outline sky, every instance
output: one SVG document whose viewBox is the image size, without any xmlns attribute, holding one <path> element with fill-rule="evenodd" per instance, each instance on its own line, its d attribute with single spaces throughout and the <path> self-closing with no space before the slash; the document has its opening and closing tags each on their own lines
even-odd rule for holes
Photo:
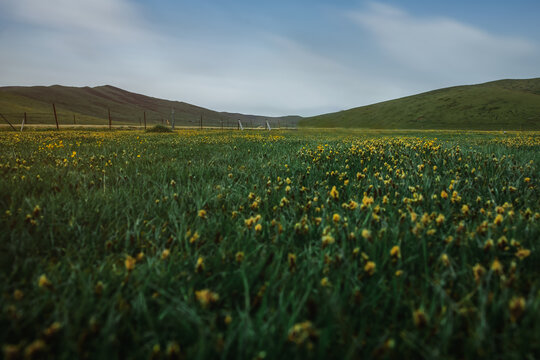
<svg viewBox="0 0 540 360">
<path fill-rule="evenodd" d="M 540 0 L 499 1 L 439 0 L 382 1 L 260 0 L 0 0 L 0 86 L 31 85 L 97 86 L 107 84 L 150 96 L 187 102 L 214 110 L 273 116 L 293 114 L 307 116 L 342 110 L 450 86 L 479 83 L 506 78 L 540 78 Z"/>
</svg>

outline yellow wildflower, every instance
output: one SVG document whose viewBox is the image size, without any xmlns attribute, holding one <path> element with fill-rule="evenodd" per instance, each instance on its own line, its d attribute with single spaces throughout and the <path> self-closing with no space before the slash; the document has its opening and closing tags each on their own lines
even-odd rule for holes
<svg viewBox="0 0 540 360">
<path fill-rule="evenodd" d="M 289 328 L 288 336 L 288 340 L 298 345 L 302 345 L 307 341 L 311 344 L 311 340 L 315 340 L 318 336 L 318 332 L 309 320 L 304 322 L 295 324 L 290 330 Z"/>
<path fill-rule="evenodd" d="M 289 268 L 292 272 L 293 271 L 296 269 L 296 255 L 292 253 L 290 253 L 289 252 L 287 260 L 288 259 Z"/>
<path fill-rule="evenodd" d="M 339 197 L 339 192 L 337 191 L 336 186 L 333 186 L 330 192 L 330 196 L 334 199 L 338 199 Z"/>
<path fill-rule="evenodd" d="M 165 249 L 162 251 L 161 258 L 162 260 L 166 260 L 170 255 L 170 251 L 169 249 Z"/>
<path fill-rule="evenodd" d="M 325 278 L 322 278 L 320 283 L 322 287 L 327 287 L 331 286 L 331 284 L 328 278 L 327 277 L 323 277 Z"/>
<path fill-rule="evenodd" d="M 364 269 L 364 271 L 370 275 L 370 276 L 374 274 L 376 267 L 376 266 L 375 262 L 371 261 L 369 261 L 365 264 Z"/>
<path fill-rule="evenodd" d="M 423 309 L 418 309 L 413 312 L 413 321 L 416 327 L 421 328 L 427 325 L 428 321 L 428 318 Z"/>
<path fill-rule="evenodd" d="M 213 292 L 208 289 L 202 289 L 204 290 L 195 291 L 195 294 L 196 298 L 199 302 L 204 308 L 208 307 L 209 305 L 218 301 L 219 300 L 219 296 L 218 294 Z"/>
<path fill-rule="evenodd" d="M 329 245 L 334 243 L 335 241 L 334 237 L 332 235 L 328 234 L 323 236 L 322 237 L 322 244 L 323 248 Z"/>
<path fill-rule="evenodd" d="M 41 288 L 52 288 L 52 284 L 45 274 L 42 274 L 39 278 L 38 282 L 38 286 Z"/>
<path fill-rule="evenodd" d="M 374 201 L 373 197 L 364 196 L 362 200 L 363 205 L 366 207 L 370 206 Z"/>
<path fill-rule="evenodd" d="M 445 218 L 445 216 L 443 214 L 439 214 L 437 218 L 436 217 L 436 222 L 439 227 L 443 222 L 444 224 Z"/>
<path fill-rule="evenodd" d="M 24 296 L 23 292 L 21 290 L 17 289 L 15 290 L 14 290 L 13 294 L 13 298 L 18 301 L 22 300 L 22 299 Z"/>
<path fill-rule="evenodd" d="M 128 271 L 132 271 L 135 267 L 136 261 L 136 259 L 131 256 L 128 255 L 124 261 L 125 267 Z"/>
<path fill-rule="evenodd" d="M 447 254 L 445 253 L 443 253 L 440 258 L 441 262 L 445 265 L 444 266 L 448 267 L 450 264 L 450 260 Z"/>
<path fill-rule="evenodd" d="M 486 272 L 485 268 L 481 265 L 477 263 L 473 268 L 473 272 L 476 283 L 480 283 L 481 279 L 485 273 Z"/>
<path fill-rule="evenodd" d="M 522 297 L 514 297 L 510 300 L 509 304 L 510 316 L 512 322 L 516 322 L 522 315 L 524 311 L 526 306 L 526 302 L 524 298 Z"/>
<path fill-rule="evenodd" d="M 189 242 L 191 244 L 192 244 L 198 240 L 199 239 L 199 235 L 197 231 L 190 237 Z"/>
<path fill-rule="evenodd" d="M 521 260 L 525 259 L 526 257 L 530 256 L 531 251 L 528 249 L 519 249 L 515 254 L 515 256 L 519 258 Z"/>
<path fill-rule="evenodd" d="M 502 275 L 503 273 L 503 267 L 499 260 L 497 259 L 496 259 L 492 262 L 491 269 L 495 274 Z"/>
<path fill-rule="evenodd" d="M 391 257 L 394 258 L 394 261 L 401 257 L 401 253 L 400 248 L 398 245 L 396 245 L 391 248 L 390 253 Z"/>
<path fill-rule="evenodd" d="M 205 268 L 204 259 L 203 257 L 198 257 L 195 268 L 196 272 L 198 273 L 202 272 Z"/>
<path fill-rule="evenodd" d="M 361 234 L 363 238 L 367 240 L 371 240 L 372 236 L 371 235 L 371 231 L 367 229 L 363 229 Z"/>
</svg>

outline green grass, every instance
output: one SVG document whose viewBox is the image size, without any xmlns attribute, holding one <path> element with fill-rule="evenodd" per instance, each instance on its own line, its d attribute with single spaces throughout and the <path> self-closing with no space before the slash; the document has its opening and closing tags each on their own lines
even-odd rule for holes
<svg viewBox="0 0 540 360">
<path fill-rule="evenodd" d="M 339 131 L 323 134 L 312 130 L 291 132 L 187 131 L 161 135 L 139 131 L 63 131 L 16 132 L 0 131 L 0 341 L 6 357 L 13 354 L 57 358 L 173 358 L 178 353 L 183 358 L 320 358 L 534 359 L 540 357 L 540 248 L 539 163 L 540 137 L 538 133 Z M 205 307 L 197 297 L 197 292 L 206 289 L 220 296 Z M 130 272 L 125 261 L 143 253 Z M 401 257 L 389 254 L 394 246 L 399 246 Z M 496 258 L 503 270 L 491 269 Z M 370 275 L 371 260 L 377 267 Z"/>
<path fill-rule="evenodd" d="M 333 128 L 337 127 L 352 128 L 399 129 L 465 129 L 488 130 L 540 130 L 540 78 L 523 80 L 503 80 L 477 85 L 446 88 L 420 94 L 339 112 L 302 119 L 299 126 Z"/>
</svg>

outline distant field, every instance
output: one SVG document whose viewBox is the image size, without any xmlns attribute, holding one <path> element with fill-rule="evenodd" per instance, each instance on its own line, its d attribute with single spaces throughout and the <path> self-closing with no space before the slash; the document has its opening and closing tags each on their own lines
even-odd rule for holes
<svg viewBox="0 0 540 360">
<path fill-rule="evenodd" d="M 130 92 L 113 86 L 81 87 L 56 86 L 8 87 L 0 87 L 0 112 L 9 122 L 20 123 L 26 112 L 28 124 L 56 124 L 52 105 L 55 104 L 59 124 L 67 126 L 72 124 L 95 125 L 107 125 L 110 112 L 112 123 L 116 125 L 143 125 L 145 116 L 148 126 L 159 124 L 167 125 L 174 118 L 175 125 L 183 127 L 199 127 L 201 122 L 203 126 L 233 128 L 237 126 L 239 119 L 244 126 L 253 128 L 266 125 L 267 120 L 272 127 L 295 127 L 301 117 L 295 116 L 269 117 L 261 116 L 219 112 L 183 102 L 161 99 Z M 0 117 L 0 124 L 5 124 L 4 120 Z"/>
<path fill-rule="evenodd" d="M 501 80 L 478 85 L 460 86 L 436 90 L 420 94 L 339 112 L 321 115 L 302 119 L 299 125 L 305 127 L 340 128 L 406 129 L 503 130 L 540 130 L 540 78 L 521 80 Z"/>
<path fill-rule="evenodd" d="M 169 134 L 152 134 L 137 130 L 49 130 L 14 132 L 0 129 L 0 339 L 5 358 L 221 358 L 226 359 L 303 358 L 384 358 L 534 359 L 540 357 L 540 200 L 539 191 L 540 132 L 406 131 L 256 131 L 182 130 Z"/>
</svg>

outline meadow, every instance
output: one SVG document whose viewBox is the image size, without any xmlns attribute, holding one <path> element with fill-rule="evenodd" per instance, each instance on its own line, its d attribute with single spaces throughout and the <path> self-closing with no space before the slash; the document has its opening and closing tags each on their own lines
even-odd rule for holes
<svg viewBox="0 0 540 360">
<path fill-rule="evenodd" d="M 168 133 L 111 130 L 36 130 L 19 133 L 0 130 L 0 342 L 4 358 L 177 358 L 196 359 L 353 358 L 531 359 L 540 358 L 540 202 L 539 191 L 540 132 L 379 131 L 252 131 L 184 130 Z"/>
</svg>

